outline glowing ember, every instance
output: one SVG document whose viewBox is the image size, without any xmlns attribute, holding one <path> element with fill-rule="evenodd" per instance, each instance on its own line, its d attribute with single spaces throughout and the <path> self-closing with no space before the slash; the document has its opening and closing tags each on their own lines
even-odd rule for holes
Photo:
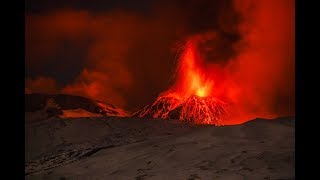
<svg viewBox="0 0 320 180">
<path fill-rule="evenodd" d="M 202 66 L 203 63 L 197 50 L 197 38 L 193 38 L 187 42 L 183 52 L 180 58 L 176 74 L 176 82 L 168 91 L 161 94 L 154 103 L 145 107 L 141 110 L 133 114 L 140 117 L 165 118 L 176 118 L 182 121 L 195 123 L 198 124 L 206 124 L 223 125 L 223 119 L 225 116 L 227 111 L 226 104 L 213 96 L 213 89 L 214 82 L 212 78 L 208 78 L 205 70 Z"/>
</svg>

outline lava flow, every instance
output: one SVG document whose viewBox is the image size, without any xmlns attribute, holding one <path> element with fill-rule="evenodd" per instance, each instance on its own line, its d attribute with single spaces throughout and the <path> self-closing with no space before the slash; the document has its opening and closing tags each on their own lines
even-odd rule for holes
<svg viewBox="0 0 320 180">
<path fill-rule="evenodd" d="M 214 97 L 214 80 L 208 76 L 208 74 L 203 66 L 203 61 L 197 50 L 197 43 L 199 39 L 196 37 L 187 42 L 182 53 L 180 58 L 179 58 L 175 84 L 167 91 L 161 94 L 160 95 L 153 104 L 147 106 L 134 114 L 140 117 L 165 118 L 176 118 L 182 121 L 190 122 L 198 124 L 205 124 L 224 125 L 224 118 L 227 113 L 227 104 L 224 102 Z"/>
</svg>

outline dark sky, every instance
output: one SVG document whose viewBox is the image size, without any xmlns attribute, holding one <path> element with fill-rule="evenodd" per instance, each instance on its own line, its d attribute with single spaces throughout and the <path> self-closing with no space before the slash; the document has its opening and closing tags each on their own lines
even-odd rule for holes
<svg viewBox="0 0 320 180">
<path fill-rule="evenodd" d="M 148 14 L 146 13 L 150 12 L 152 6 L 155 1 L 149 0 L 141 0 L 137 1 L 129 0 L 121 0 L 113 1 L 97 0 L 93 1 L 81 0 L 57 0 L 53 1 L 53 0 L 50 1 L 46 0 L 42 1 L 34 0 L 26 0 L 26 11 L 29 13 L 40 13 L 57 10 L 58 9 L 66 8 L 70 8 L 80 10 L 87 10 L 93 12 L 103 12 L 112 10 L 119 9 L 126 11 L 130 11 L 143 14 Z"/>
<path fill-rule="evenodd" d="M 65 0 L 46 1 L 26 0 L 26 88 L 32 92 L 47 92 L 51 93 L 64 92 L 82 95 L 107 101 L 130 110 L 134 110 L 152 101 L 161 92 L 167 89 L 170 84 L 170 79 L 175 68 L 176 54 L 178 49 L 188 37 L 201 33 L 214 32 L 219 35 L 214 41 L 208 40 L 203 44 L 209 44 L 217 50 L 207 54 L 209 61 L 225 61 L 234 54 L 232 45 L 239 40 L 239 34 L 236 29 L 239 20 L 230 0 L 187 0 L 183 1 L 143 0 L 138 1 L 128 0 L 109 1 Z"/>
</svg>

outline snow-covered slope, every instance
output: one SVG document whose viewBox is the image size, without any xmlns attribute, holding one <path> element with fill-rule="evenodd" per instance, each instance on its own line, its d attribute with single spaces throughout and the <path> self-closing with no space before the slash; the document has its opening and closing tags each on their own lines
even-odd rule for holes
<svg viewBox="0 0 320 180">
<path fill-rule="evenodd" d="M 295 179 L 295 148 L 295 121 L 293 117 L 281 118 L 272 120 L 258 119 L 239 125 L 227 126 L 196 125 L 175 120 L 167 121 L 160 119 L 153 120 L 128 117 L 94 117 L 90 118 L 77 118 L 73 120 L 52 118 L 42 121 L 25 124 L 25 179 L 163 179 L 230 179 L 235 180 L 250 179 L 287 179 Z"/>
</svg>

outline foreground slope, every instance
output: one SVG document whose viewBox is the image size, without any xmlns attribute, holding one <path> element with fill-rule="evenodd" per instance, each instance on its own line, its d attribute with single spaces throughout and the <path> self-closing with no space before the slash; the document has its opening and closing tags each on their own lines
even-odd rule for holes
<svg viewBox="0 0 320 180">
<path fill-rule="evenodd" d="M 294 164 L 295 160 L 294 139 L 294 129 L 295 123 L 294 118 L 281 118 L 273 120 L 256 119 L 241 125 L 231 126 L 225 126 L 195 125 L 173 121 L 154 119 L 140 119 L 112 117 L 98 117 L 94 118 L 59 119 L 53 118 L 42 121 L 26 124 L 26 179 L 134 179 L 254 179 L 294 179 Z"/>
</svg>

